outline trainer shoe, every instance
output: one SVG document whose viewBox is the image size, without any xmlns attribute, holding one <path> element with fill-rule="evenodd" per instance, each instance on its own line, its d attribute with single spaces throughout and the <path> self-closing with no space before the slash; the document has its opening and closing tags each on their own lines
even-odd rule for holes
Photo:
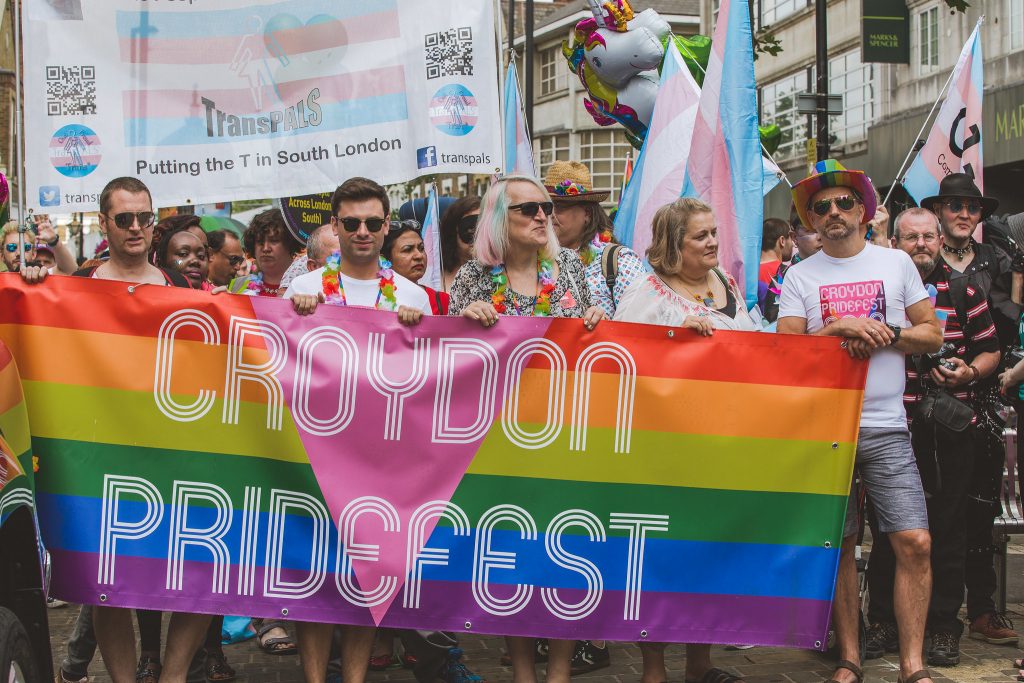
<svg viewBox="0 0 1024 683">
<path fill-rule="evenodd" d="M 55 678 L 55 683 L 90 683 L 91 679 L 87 676 L 77 679 L 69 678 L 67 674 L 62 670 L 60 670 Z"/>
<path fill-rule="evenodd" d="M 960 663 L 959 642 L 960 637 L 951 633 L 937 632 L 932 634 L 930 647 L 927 652 L 927 663 L 931 666 L 955 666 Z"/>
<path fill-rule="evenodd" d="M 604 647 L 598 647 L 588 640 L 576 641 L 576 646 L 571 663 L 571 675 L 578 675 L 598 670 L 610 666 L 610 654 L 606 643 Z"/>
<path fill-rule="evenodd" d="M 436 677 L 445 683 L 486 683 L 483 677 L 471 671 L 461 660 L 463 652 L 462 648 L 450 648 L 448 651 L 448 657 Z"/>
<path fill-rule="evenodd" d="M 1017 646 L 1019 637 L 1013 626 L 1012 622 L 1003 614 L 991 612 L 975 618 L 970 624 L 969 633 L 970 638 L 984 641 L 992 644 L 1011 645 Z"/>
<path fill-rule="evenodd" d="M 866 660 L 882 658 L 886 653 L 898 652 L 899 646 L 897 629 L 895 624 L 884 622 L 869 625 L 867 632 L 864 656 Z"/>
</svg>

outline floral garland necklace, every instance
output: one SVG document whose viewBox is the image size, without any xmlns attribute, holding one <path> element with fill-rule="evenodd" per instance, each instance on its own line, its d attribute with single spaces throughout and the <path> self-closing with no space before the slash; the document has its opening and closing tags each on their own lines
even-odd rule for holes
<svg viewBox="0 0 1024 683">
<path fill-rule="evenodd" d="M 279 296 L 281 291 L 281 285 L 272 288 L 265 286 L 263 278 L 263 273 L 261 272 L 251 276 L 247 284 L 247 289 L 255 293 L 256 296 L 275 297 Z"/>
<path fill-rule="evenodd" d="M 611 230 L 605 230 L 596 234 L 591 242 L 580 250 L 580 257 L 585 267 L 591 265 L 594 260 L 598 258 L 605 245 L 612 242 L 613 234 Z"/>
<path fill-rule="evenodd" d="M 555 288 L 553 261 L 538 254 L 537 265 L 538 293 L 536 298 L 532 315 L 538 317 L 548 317 L 551 313 L 551 295 Z M 508 277 L 503 263 L 491 267 L 491 278 L 495 288 L 492 294 L 492 303 L 496 311 L 500 314 L 505 314 L 508 310 L 506 306 L 508 285 Z M 513 299 L 511 303 L 516 315 L 523 315 Z"/>
<path fill-rule="evenodd" d="M 322 277 L 322 285 L 325 301 L 328 305 L 347 306 L 347 301 L 342 280 L 340 276 L 341 255 L 339 251 L 335 251 L 327 258 Z M 378 256 L 379 265 L 377 276 L 379 281 L 378 293 L 373 307 L 378 310 L 396 311 L 398 307 L 396 296 L 396 289 L 391 262 L 382 256 Z"/>
</svg>

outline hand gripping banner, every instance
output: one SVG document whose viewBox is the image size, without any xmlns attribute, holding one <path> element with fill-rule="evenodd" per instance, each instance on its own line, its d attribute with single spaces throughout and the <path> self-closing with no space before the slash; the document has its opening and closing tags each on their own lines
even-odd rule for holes
<svg viewBox="0 0 1024 683">
<path fill-rule="evenodd" d="M 11 274 L 0 276 L 0 335 L 19 363 L 38 465 L 37 496 L 42 535 L 53 557 L 52 592 L 69 601 L 153 609 L 278 616 L 302 620 L 564 638 L 758 644 L 813 648 L 825 642 L 866 371 L 830 338 L 720 332 L 707 339 L 681 329 L 603 322 L 591 333 L 577 320 L 504 318 L 490 330 L 460 318 L 426 318 L 416 327 L 401 327 L 392 313 L 321 306 L 314 316 L 298 317 L 284 301 L 56 277 L 32 288 Z"/>
</svg>

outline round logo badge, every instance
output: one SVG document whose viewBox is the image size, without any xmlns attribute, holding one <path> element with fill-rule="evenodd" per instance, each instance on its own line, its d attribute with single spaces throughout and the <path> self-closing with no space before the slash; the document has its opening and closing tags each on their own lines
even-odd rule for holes
<svg viewBox="0 0 1024 683">
<path fill-rule="evenodd" d="M 478 119 L 479 111 L 476 98 L 464 85 L 452 84 L 443 87 L 435 94 L 430 103 L 430 119 L 434 126 L 443 133 L 453 136 L 463 136 L 469 133 L 475 126 Z"/>
<path fill-rule="evenodd" d="M 86 126 L 78 124 L 70 124 L 61 128 L 52 136 L 49 149 L 50 160 L 56 170 L 66 177 L 77 178 L 87 176 L 96 169 L 101 159 L 101 151 L 100 140 L 93 130 Z"/>
</svg>

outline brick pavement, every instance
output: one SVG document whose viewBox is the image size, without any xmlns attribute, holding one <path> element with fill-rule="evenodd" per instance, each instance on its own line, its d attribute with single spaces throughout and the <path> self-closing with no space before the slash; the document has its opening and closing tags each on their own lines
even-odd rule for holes
<svg viewBox="0 0 1024 683">
<path fill-rule="evenodd" d="M 743 675 L 748 683 L 810 683 L 825 680 L 832 670 L 830 661 L 818 653 L 778 648 L 757 648 L 732 652 L 715 647 L 713 657 L 716 664 Z M 961 642 L 962 661 L 959 667 L 936 669 L 936 680 L 951 680 L 963 683 L 1014 681 L 1016 672 L 1011 667 L 1011 658 L 1024 656 L 1018 648 L 988 645 L 965 637 Z M 239 672 L 238 681 L 256 683 L 302 683 L 297 658 L 265 655 L 251 641 L 225 647 L 228 662 Z M 504 645 L 501 638 L 490 636 L 462 636 L 466 663 L 492 683 L 511 680 L 511 668 L 501 666 L 499 660 Z M 633 644 L 612 644 L 612 667 L 573 679 L 584 683 L 638 683 L 641 671 L 640 652 Z M 73 627 L 78 610 L 74 605 L 61 609 L 49 610 L 51 638 L 56 668 L 63 654 L 63 645 Z M 882 681 L 895 683 L 898 671 L 895 655 L 866 663 L 866 682 L 871 683 Z M 667 655 L 670 683 L 682 683 L 684 646 L 671 646 Z M 370 673 L 368 683 L 415 683 L 411 673 L 404 670 Z M 93 683 L 111 683 L 98 656 L 90 671 Z M 1014 604 L 1010 616 L 1019 624 L 1024 624 L 1024 604 Z M 538 667 L 538 674 L 542 675 L 544 667 Z"/>
</svg>

